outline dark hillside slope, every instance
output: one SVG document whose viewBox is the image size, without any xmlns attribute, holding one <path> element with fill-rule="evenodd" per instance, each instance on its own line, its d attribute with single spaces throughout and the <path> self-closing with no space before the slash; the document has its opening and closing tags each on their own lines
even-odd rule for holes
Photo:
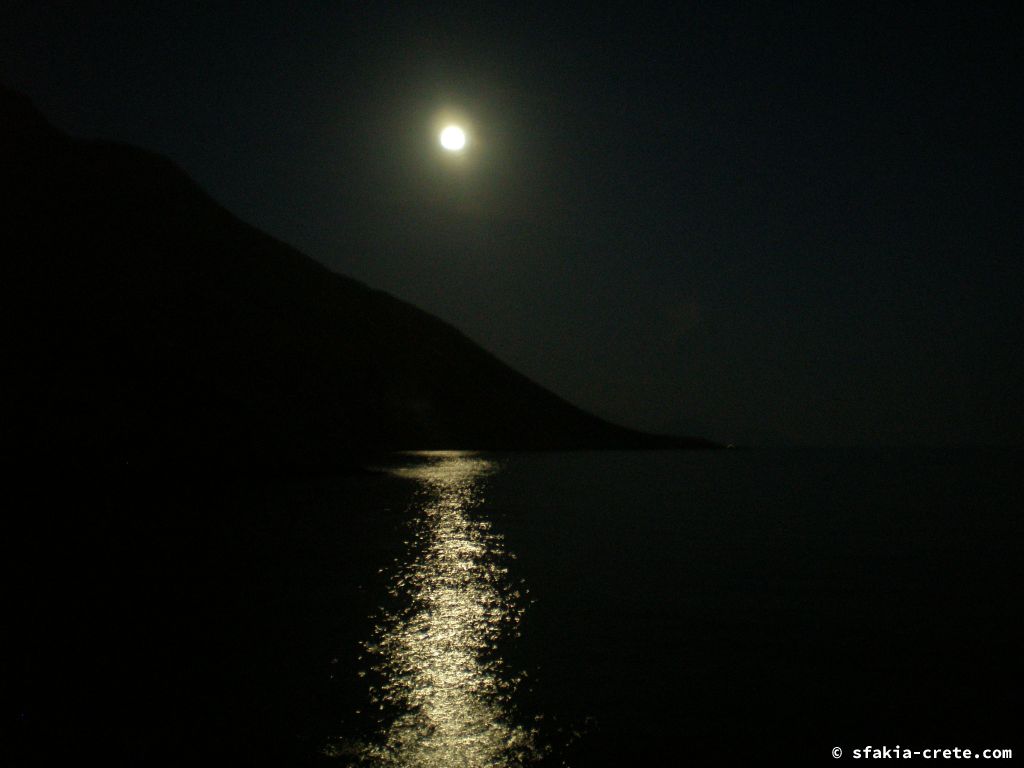
<svg viewBox="0 0 1024 768">
<path fill-rule="evenodd" d="M 0 89 L 0 225 L 5 359 L 3 420 L 8 450 L 19 457 L 71 457 L 81 462 L 309 466 L 372 450 L 434 448 L 704 447 L 705 441 L 650 436 L 612 425 L 573 406 L 509 368 L 446 323 L 399 300 L 335 273 L 227 213 L 167 159 L 125 145 L 71 139 L 50 126 L 23 96 Z"/>
</svg>

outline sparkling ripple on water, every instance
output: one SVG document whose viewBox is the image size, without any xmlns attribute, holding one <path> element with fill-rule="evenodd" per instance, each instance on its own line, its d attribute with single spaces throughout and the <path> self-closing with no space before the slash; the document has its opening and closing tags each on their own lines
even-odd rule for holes
<svg viewBox="0 0 1024 768">
<path fill-rule="evenodd" d="M 511 698 L 519 679 L 508 671 L 499 651 L 502 638 L 515 634 L 523 611 L 521 594 L 510 587 L 502 537 L 491 530 L 490 522 L 474 514 L 483 501 L 485 478 L 498 469 L 496 463 L 467 452 L 417 454 L 418 463 L 392 471 L 421 483 L 414 536 L 406 563 L 392 578 L 390 589 L 397 606 L 380 617 L 372 639 L 365 644 L 377 682 L 370 690 L 372 705 L 383 713 L 377 740 L 360 748 L 358 765 L 461 768 L 522 766 L 539 758 L 535 731 L 516 723 Z"/>
</svg>

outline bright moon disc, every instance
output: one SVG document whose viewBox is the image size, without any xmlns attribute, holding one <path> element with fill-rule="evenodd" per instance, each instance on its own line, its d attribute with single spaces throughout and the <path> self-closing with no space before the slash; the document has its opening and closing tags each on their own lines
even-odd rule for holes
<svg viewBox="0 0 1024 768">
<path fill-rule="evenodd" d="M 443 148 L 450 151 L 458 151 L 464 148 L 466 141 L 466 134 L 460 127 L 453 125 L 449 125 L 442 130 L 440 134 L 440 142 Z"/>
</svg>

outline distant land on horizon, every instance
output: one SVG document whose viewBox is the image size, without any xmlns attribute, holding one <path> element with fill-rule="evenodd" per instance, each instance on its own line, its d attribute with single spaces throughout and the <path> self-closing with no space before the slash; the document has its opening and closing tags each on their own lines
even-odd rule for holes
<svg viewBox="0 0 1024 768">
<path fill-rule="evenodd" d="M 65 459 L 86 464 L 324 467 L 371 452 L 410 449 L 710 448 L 716 445 L 706 439 L 647 434 L 611 423 L 579 409 L 510 368 L 443 321 L 385 293 L 338 274 L 231 215 L 169 160 L 129 145 L 71 138 L 53 127 L 24 96 L 0 86 L 0 155 L 4 198 L 2 299 L 7 335 L 5 430 L 12 459 Z"/>
</svg>

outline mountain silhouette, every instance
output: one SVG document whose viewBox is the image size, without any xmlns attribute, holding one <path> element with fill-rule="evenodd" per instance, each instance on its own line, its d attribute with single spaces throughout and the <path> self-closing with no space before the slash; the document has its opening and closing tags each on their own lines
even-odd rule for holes
<svg viewBox="0 0 1024 768">
<path fill-rule="evenodd" d="M 324 466 L 371 451 L 440 448 L 521 449 L 710 447 L 705 440 L 649 435 L 609 423 L 574 406 L 510 368 L 443 321 L 411 305 L 332 271 L 228 213 L 168 159 L 124 144 L 71 138 L 49 124 L 23 95 L 0 88 L 0 182 L 3 252 L 2 295 L 6 339 L 4 429 L 12 457 L 151 466 L 168 462 L 204 466 Z"/>
</svg>

